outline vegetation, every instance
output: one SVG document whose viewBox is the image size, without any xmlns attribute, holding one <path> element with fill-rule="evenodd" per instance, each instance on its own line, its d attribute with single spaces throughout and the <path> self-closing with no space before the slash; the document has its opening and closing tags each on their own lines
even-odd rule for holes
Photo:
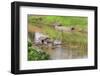
<svg viewBox="0 0 100 76">
<path fill-rule="evenodd" d="M 87 31 L 88 19 L 87 17 L 71 16 L 45 16 L 29 15 L 28 18 L 28 27 L 32 27 L 28 29 L 28 33 L 29 33 L 28 36 L 31 41 L 30 43 L 28 40 L 28 60 L 46 60 L 50 59 L 50 57 L 46 52 L 42 52 L 44 51 L 39 49 L 40 48 L 33 47 L 34 42 L 32 41 L 34 37 L 34 31 L 31 31 L 33 32 L 29 31 L 30 29 L 33 30 L 31 29 L 35 30 L 34 29 L 38 31 L 39 30 L 41 30 L 43 34 L 48 35 L 50 39 L 54 40 L 58 39 L 56 40 L 61 40 L 64 45 L 65 46 L 73 48 L 76 48 L 81 49 L 87 51 L 87 41 L 88 43 L 87 39 L 88 41 L 87 37 Z M 62 25 L 60 26 L 69 27 L 75 27 L 77 31 L 78 30 L 81 30 L 81 32 L 76 31 L 74 32 L 64 32 L 56 30 L 55 29 L 53 25 L 56 21 L 58 23 Z M 84 51 L 79 51 L 82 52 Z M 86 32 L 84 32 L 85 30 Z"/>
<path fill-rule="evenodd" d="M 71 16 L 39 16 L 29 15 L 28 18 L 29 16 L 28 21 L 28 22 L 34 26 L 38 25 L 36 24 L 41 24 L 42 26 L 47 25 L 45 26 L 49 25 L 48 26 L 54 22 L 58 22 L 62 24 L 64 26 L 72 26 L 70 25 L 75 26 L 75 25 L 82 28 L 86 28 L 87 26 L 87 17 Z"/>
<path fill-rule="evenodd" d="M 32 48 L 32 44 L 29 40 L 28 43 L 28 60 L 32 61 L 33 60 L 48 60 L 49 59 L 49 55 L 41 50 L 37 49 L 33 47 Z"/>
<path fill-rule="evenodd" d="M 75 44 L 80 46 L 82 45 L 87 46 L 87 33 L 75 32 L 68 32 L 64 33 L 66 32 L 61 32 L 54 29 L 52 25 L 54 22 L 57 22 L 61 24 L 63 26 L 70 27 L 74 26 L 73 27 L 77 28 L 77 30 L 83 30 L 81 31 L 87 30 L 87 23 L 88 25 L 87 21 L 87 17 L 83 17 L 71 16 L 37 16 L 29 15 L 28 22 L 30 26 L 36 27 L 36 26 L 40 28 L 41 28 L 42 32 L 45 34 L 46 34 L 51 38 L 55 40 L 56 39 L 61 39 L 64 43 L 68 45 L 69 44 L 71 44 L 73 47 Z"/>
</svg>

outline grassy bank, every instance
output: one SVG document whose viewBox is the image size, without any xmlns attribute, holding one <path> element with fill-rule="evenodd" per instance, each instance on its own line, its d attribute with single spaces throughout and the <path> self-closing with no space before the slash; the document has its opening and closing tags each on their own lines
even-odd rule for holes
<svg viewBox="0 0 100 76">
<path fill-rule="evenodd" d="M 60 39 L 62 40 L 64 44 L 71 46 L 76 46 L 74 45 L 81 46 L 87 46 L 87 33 L 79 32 L 68 32 L 64 33 L 66 32 L 61 32 L 54 29 L 52 25 L 54 22 L 59 22 L 62 26 L 71 27 L 73 26 L 74 27 L 78 29 L 85 30 L 87 30 L 87 23 L 88 25 L 87 21 L 87 17 L 83 17 L 69 16 L 35 16 L 29 15 L 28 18 L 29 27 L 30 26 L 34 27 L 32 28 L 36 27 L 40 28 L 42 31 L 42 33 L 47 34 L 50 38 L 55 40 L 56 39 Z"/>
</svg>

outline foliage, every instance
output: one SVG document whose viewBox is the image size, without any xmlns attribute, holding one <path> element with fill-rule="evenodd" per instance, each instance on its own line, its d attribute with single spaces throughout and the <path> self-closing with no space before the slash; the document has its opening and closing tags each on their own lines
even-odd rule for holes
<svg viewBox="0 0 100 76">
<path fill-rule="evenodd" d="M 52 25 L 54 22 L 58 22 L 59 23 L 63 26 L 69 27 L 73 27 L 72 26 L 82 30 L 87 30 L 88 20 L 88 18 L 87 17 L 73 16 L 42 16 L 30 15 L 28 18 L 28 23 L 32 25 L 31 26 L 35 27 L 33 26 L 41 28 L 43 34 L 47 34 L 51 39 L 56 40 L 54 39 L 59 39 L 59 40 L 61 39 L 62 40 L 64 44 L 68 45 L 69 44 L 72 46 L 76 45 L 80 46 L 84 46 L 85 45 L 86 47 L 87 43 L 87 39 L 88 41 L 87 37 L 87 33 L 73 32 L 65 32 L 67 33 L 63 32 L 61 34 L 61 32 L 54 29 Z"/>
<path fill-rule="evenodd" d="M 28 60 L 31 60 L 29 61 L 34 60 L 48 60 L 49 59 L 49 55 L 46 53 L 38 49 L 32 47 L 32 44 L 29 40 L 28 43 Z"/>
<path fill-rule="evenodd" d="M 58 22 L 62 24 L 64 26 L 68 26 L 72 25 L 72 26 L 76 25 L 83 28 L 86 27 L 87 23 L 87 19 L 89 19 L 87 17 L 75 16 L 40 16 L 30 15 L 28 19 L 28 22 L 34 25 L 39 24 L 43 24 L 43 26 L 46 25 L 46 26 L 52 24 L 54 22 Z M 40 20 L 40 18 L 41 18 L 41 19 Z"/>
</svg>

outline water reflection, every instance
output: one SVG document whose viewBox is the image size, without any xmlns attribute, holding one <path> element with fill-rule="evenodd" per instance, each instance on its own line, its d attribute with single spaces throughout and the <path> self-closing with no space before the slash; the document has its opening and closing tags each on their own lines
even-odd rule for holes
<svg viewBox="0 0 100 76">
<path fill-rule="evenodd" d="M 52 60 L 63 59 L 76 59 L 83 58 L 87 58 L 87 49 L 86 48 L 82 49 L 84 48 L 79 49 L 81 48 L 74 48 L 64 47 L 60 45 L 58 45 L 54 47 L 47 47 L 43 45 L 42 46 L 38 46 L 39 49 L 43 49 L 42 50 L 50 55 L 50 59 Z"/>
</svg>

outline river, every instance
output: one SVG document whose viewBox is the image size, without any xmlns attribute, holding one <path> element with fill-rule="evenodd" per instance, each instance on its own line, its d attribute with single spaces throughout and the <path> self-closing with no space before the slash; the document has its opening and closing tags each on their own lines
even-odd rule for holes
<svg viewBox="0 0 100 76">
<path fill-rule="evenodd" d="M 57 45 L 55 48 L 42 46 L 43 47 L 38 47 L 41 49 L 45 52 L 49 54 L 50 56 L 51 61 L 52 60 L 63 59 L 74 59 L 87 58 L 88 56 L 87 57 L 88 52 L 87 54 L 87 49 L 74 48 L 64 47 L 60 45 Z"/>
</svg>

